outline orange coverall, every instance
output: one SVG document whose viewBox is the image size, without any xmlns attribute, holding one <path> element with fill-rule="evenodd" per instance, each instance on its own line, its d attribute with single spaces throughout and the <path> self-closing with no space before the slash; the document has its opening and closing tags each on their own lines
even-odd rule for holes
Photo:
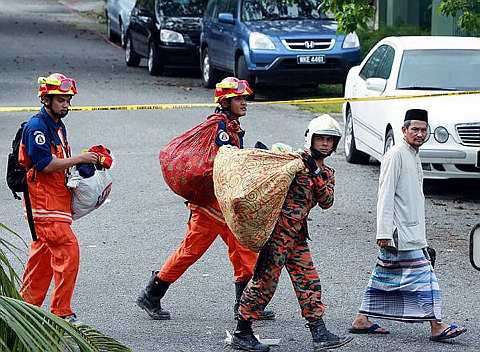
<svg viewBox="0 0 480 352">
<path fill-rule="evenodd" d="M 46 173 L 38 170 L 36 166 L 45 167 L 48 163 L 49 151 L 58 158 L 66 158 L 70 153 L 66 138 L 65 127 L 62 122 L 55 123 L 43 108 L 40 112 L 29 121 L 25 127 L 19 154 L 19 162 L 28 169 L 27 180 L 36 232 L 38 239 L 31 244 L 29 256 L 23 276 L 23 282 L 20 292 L 25 301 L 38 306 L 42 306 L 53 276 L 54 282 L 54 289 L 52 295 L 50 309 L 53 314 L 63 317 L 73 314 L 71 307 L 71 302 L 79 268 L 79 246 L 75 235 L 71 228 L 72 219 L 71 212 L 71 193 L 65 183 L 65 171 Z"/>
<path fill-rule="evenodd" d="M 213 203 L 207 206 L 201 206 L 190 203 L 188 205 L 191 211 L 191 215 L 188 225 L 188 229 L 185 237 L 176 251 L 172 253 L 157 274 L 159 279 L 168 283 L 173 283 L 193 264 L 204 254 L 219 234 L 228 248 L 228 255 L 234 269 L 234 281 L 237 283 L 249 281 L 253 275 L 253 271 L 256 263 L 257 257 L 256 253 L 242 246 L 235 237 L 226 224 L 216 199 Z M 227 144 L 234 145 L 240 148 L 243 148 L 243 138 L 244 132 L 240 127 L 238 119 L 226 120 L 218 124 L 216 143 L 217 147 Z M 228 134 L 228 138 L 220 138 L 221 136 L 225 137 L 224 133 Z"/>
<path fill-rule="evenodd" d="M 189 204 L 191 215 L 188 225 L 188 229 L 186 234 L 180 245 L 169 257 L 157 274 L 160 279 L 171 284 L 177 280 L 182 274 L 204 254 L 219 234 L 228 248 L 228 255 L 234 269 L 234 282 L 243 282 L 248 281 L 252 277 L 257 257 L 256 253 L 242 246 L 235 237 L 226 224 L 217 202 L 211 206 L 204 207 L 192 204 Z"/>
</svg>

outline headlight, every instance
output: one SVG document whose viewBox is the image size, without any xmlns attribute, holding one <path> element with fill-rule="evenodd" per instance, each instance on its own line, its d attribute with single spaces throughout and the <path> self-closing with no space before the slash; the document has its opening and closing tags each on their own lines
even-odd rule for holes
<svg viewBox="0 0 480 352">
<path fill-rule="evenodd" d="M 436 128 L 434 132 L 434 137 L 436 141 L 440 143 L 446 143 L 449 137 L 449 134 L 446 128 L 442 126 L 440 126 Z"/>
<path fill-rule="evenodd" d="M 177 32 L 165 29 L 161 29 L 160 34 L 160 39 L 162 42 L 169 43 L 185 43 L 184 38 L 182 34 Z"/>
<path fill-rule="evenodd" d="M 353 33 L 349 33 L 345 38 L 342 47 L 345 48 L 356 48 L 360 46 L 359 39 L 356 33 L 354 31 Z"/>
<path fill-rule="evenodd" d="M 249 43 L 250 49 L 272 50 L 274 50 L 275 46 L 273 42 L 268 36 L 261 33 L 255 32 L 254 32 L 250 34 L 249 39 Z"/>
</svg>

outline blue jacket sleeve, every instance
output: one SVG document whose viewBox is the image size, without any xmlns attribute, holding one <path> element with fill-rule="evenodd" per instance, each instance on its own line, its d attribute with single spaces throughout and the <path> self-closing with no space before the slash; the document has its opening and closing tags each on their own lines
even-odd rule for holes
<svg viewBox="0 0 480 352">
<path fill-rule="evenodd" d="M 32 121 L 31 123 L 27 124 L 22 137 L 22 143 L 25 145 L 27 153 L 33 164 L 38 171 L 42 171 L 51 161 L 53 157 L 51 151 L 50 146 L 52 142 L 50 139 L 48 131 L 46 127 L 39 123 Z"/>
</svg>

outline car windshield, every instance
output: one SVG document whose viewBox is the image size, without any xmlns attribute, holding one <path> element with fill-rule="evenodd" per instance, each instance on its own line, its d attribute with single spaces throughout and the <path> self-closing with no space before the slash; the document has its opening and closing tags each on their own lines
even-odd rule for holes
<svg viewBox="0 0 480 352">
<path fill-rule="evenodd" d="M 480 50 L 454 49 L 423 49 L 421 50 L 408 50 L 404 52 L 401 64 L 397 85 L 397 89 L 438 90 L 475 90 L 480 89 Z"/>
<path fill-rule="evenodd" d="M 247 21 L 275 20 L 308 19 L 333 19 L 333 16 L 328 16 L 321 11 L 321 7 L 322 1 L 312 0 L 246 0 L 243 2 L 242 13 L 242 20 Z"/>
<path fill-rule="evenodd" d="M 168 0 L 166 1 L 158 1 L 157 5 L 159 12 L 165 16 L 172 17 L 201 17 L 205 8 L 206 4 L 208 0 L 176 0 L 172 1 Z"/>
</svg>

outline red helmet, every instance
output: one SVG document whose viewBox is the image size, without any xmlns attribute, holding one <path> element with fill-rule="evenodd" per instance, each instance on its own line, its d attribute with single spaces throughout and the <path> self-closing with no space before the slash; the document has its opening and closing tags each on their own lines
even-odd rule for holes
<svg viewBox="0 0 480 352">
<path fill-rule="evenodd" d="M 52 94 L 59 95 L 73 95 L 77 94 L 77 89 L 75 80 L 67 77 L 60 73 L 54 73 L 47 77 L 39 77 L 38 79 L 39 87 L 38 92 L 38 96 L 41 97 Z"/>
<path fill-rule="evenodd" d="M 244 80 L 240 80 L 234 77 L 227 77 L 220 82 L 216 84 L 215 95 L 214 99 L 215 103 L 221 103 L 225 99 L 231 98 L 237 96 L 247 96 L 253 94 L 253 92 L 250 87 L 248 81 Z"/>
</svg>

